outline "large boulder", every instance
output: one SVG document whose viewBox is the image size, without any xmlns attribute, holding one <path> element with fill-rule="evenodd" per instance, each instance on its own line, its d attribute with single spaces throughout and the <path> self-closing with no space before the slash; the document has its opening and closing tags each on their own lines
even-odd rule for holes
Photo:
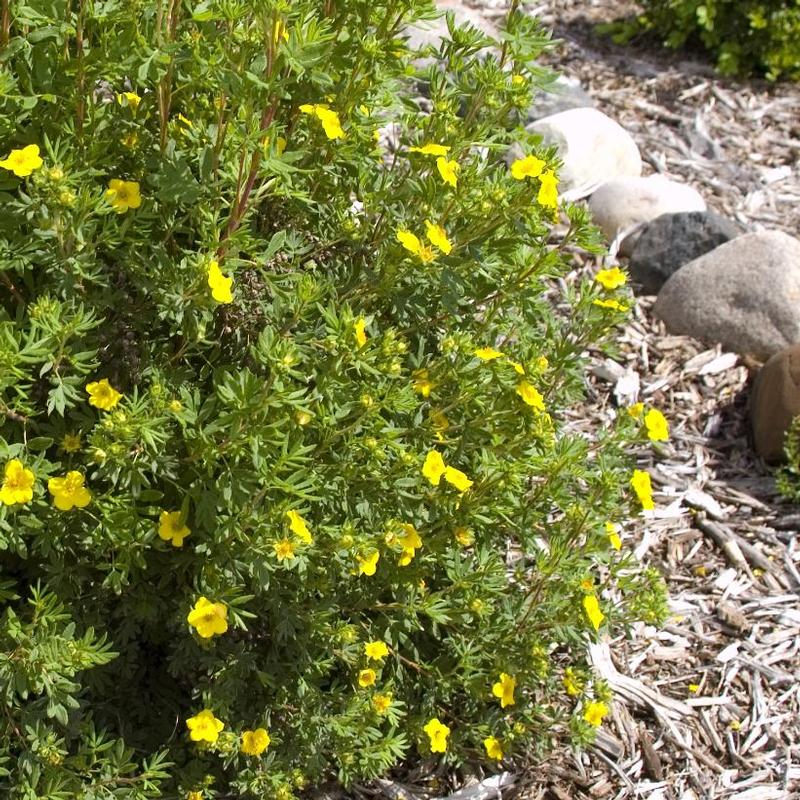
<svg viewBox="0 0 800 800">
<path fill-rule="evenodd" d="M 542 136 L 545 144 L 556 146 L 563 165 L 559 175 L 561 182 L 561 193 L 567 200 L 575 200 L 592 194 L 602 184 L 620 177 L 636 177 L 641 175 L 642 164 L 639 150 L 631 136 L 615 121 L 595 108 L 575 108 L 542 118 L 527 126 L 526 130 Z"/>
<path fill-rule="evenodd" d="M 583 88 L 579 80 L 575 78 L 559 75 L 546 92 L 540 91 L 536 93 L 527 115 L 527 123 L 568 110 L 579 108 L 593 108 L 595 104 L 591 97 Z"/>
<path fill-rule="evenodd" d="M 619 234 L 656 219 L 664 214 L 706 210 L 705 202 L 698 192 L 693 188 L 671 180 L 661 175 L 615 179 L 600 186 L 590 199 L 589 205 L 594 221 L 603 231 L 610 240 L 614 240 Z M 627 247 L 619 249 L 622 254 L 628 255 L 634 240 L 626 237 Z"/>
<path fill-rule="evenodd" d="M 800 342 L 800 242 L 784 232 L 763 231 L 743 235 L 716 248 L 679 269 L 666 283 L 659 294 L 653 310 L 675 334 L 687 334 L 704 341 L 720 343 L 727 349 L 743 354 L 750 354 L 765 360 L 786 347 Z"/>
<path fill-rule="evenodd" d="M 793 419 L 800 415 L 800 343 L 785 349 L 773 356 L 759 373 L 754 384 L 750 406 L 750 417 L 754 443 L 757 453 L 768 462 L 775 463 L 782 461 L 784 457 L 783 448 L 787 432 Z"/>
<path fill-rule="evenodd" d="M 668 279 L 684 265 L 743 233 L 736 223 L 711 211 L 694 211 L 663 214 L 644 226 L 637 238 L 630 255 L 629 270 L 633 283 L 640 287 L 643 294 L 657 294 Z"/>
</svg>

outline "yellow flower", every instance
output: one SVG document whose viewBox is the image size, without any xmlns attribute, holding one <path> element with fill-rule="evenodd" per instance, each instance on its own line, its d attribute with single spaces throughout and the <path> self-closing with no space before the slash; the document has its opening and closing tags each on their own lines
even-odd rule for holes
<svg viewBox="0 0 800 800">
<path fill-rule="evenodd" d="M 618 551 L 621 549 L 621 539 L 618 532 L 619 527 L 608 520 L 605 524 L 606 533 L 613 548 Z"/>
<path fill-rule="evenodd" d="M 438 451 L 430 450 L 427 455 L 422 470 L 422 474 L 433 486 L 438 486 L 446 470 L 446 465 L 441 455 Z"/>
<path fill-rule="evenodd" d="M 459 163 L 453 160 L 449 160 L 442 156 L 437 158 L 436 165 L 440 175 L 444 181 L 446 183 L 453 187 L 457 187 L 457 174 L 460 168 Z"/>
<path fill-rule="evenodd" d="M 209 743 L 213 743 L 217 741 L 219 733 L 224 727 L 224 723 L 215 717 L 213 711 L 205 709 L 193 717 L 187 719 L 186 723 L 192 741 L 204 741 Z"/>
<path fill-rule="evenodd" d="M 341 126 L 338 114 L 330 109 L 326 104 L 303 104 L 298 109 L 303 113 L 316 116 L 321 122 L 324 131 L 328 139 L 333 140 L 340 138 L 344 138 L 345 134 Z"/>
<path fill-rule="evenodd" d="M 398 230 L 396 234 L 396 238 L 406 250 L 416 255 L 425 263 L 429 263 L 435 259 L 435 254 L 431 247 L 422 244 L 418 237 L 410 231 L 404 230 Z"/>
<path fill-rule="evenodd" d="M 558 193 L 557 189 L 559 181 L 553 170 L 548 170 L 539 177 L 541 184 L 537 196 L 537 200 L 540 205 L 556 209 L 558 208 Z"/>
<path fill-rule="evenodd" d="M 204 796 L 202 790 L 193 790 L 188 792 L 186 796 L 186 800 L 204 800 Z"/>
<path fill-rule="evenodd" d="M 276 46 L 282 38 L 285 42 L 289 40 L 289 34 L 284 23 L 280 20 L 276 20 L 273 29 L 273 42 Z"/>
<path fill-rule="evenodd" d="M 68 453 L 73 453 L 79 451 L 82 443 L 80 434 L 72 434 L 66 433 L 62 441 L 62 449 Z"/>
<path fill-rule="evenodd" d="M 445 441 L 444 432 L 448 430 L 450 426 L 450 422 L 444 413 L 440 410 L 432 410 L 429 415 L 431 425 L 436 434 L 437 441 L 441 442 Z"/>
<path fill-rule="evenodd" d="M 389 708 L 391 706 L 392 698 L 391 694 L 375 694 L 371 701 L 373 709 L 379 714 L 384 714 Z"/>
<path fill-rule="evenodd" d="M 452 485 L 462 493 L 467 491 L 470 489 L 474 482 L 468 478 L 465 473 L 451 466 L 445 466 L 444 476 L 445 480 Z"/>
<path fill-rule="evenodd" d="M 188 623 L 197 630 L 200 637 L 206 639 L 223 634 L 228 630 L 227 617 L 227 606 L 220 602 L 213 603 L 202 595 L 187 616 Z"/>
<path fill-rule="evenodd" d="M 449 153 L 451 147 L 438 144 L 430 143 L 419 147 L 414 146 L 409 147 L 408 151 L 432 156 L 443 157 Z"/>
<path fill-rule="evenodd" d="M 245 730 L 242 734 L 242 739 L 240 748 L 242 753 L 249 756 L 259 756 L 266 750 L 270 743 L 270 737 L 267 731 L 263 728 L 258 728 L 255 730 Z"/>
<path fill-rule="evenodd" d="M 429 397 L 432 389 L 435 385 L 428 377 L 428 373 L 426 369 L 415 370 L 413 374 L 414 380 L 412 385 L 414 390 L 425 398 Z"/>
<path fill-rule="evenodd" d="M 459 544 L 464 547 L 470 547 L 474 542 L 474 534 L 465 527 L 457 527 L 454 532 L 454 537 Z"/>
<path fill-rule="evenodd" d="M 219 303 L 231 303 L 233 300 L 231 289 L 233 281 L 233 277 L 226 277 L 222 272 L 217 261 L 212 259 L 208 264 L 207 277 L 208 286 L 212 291 L 212 298 Z"/>
<path fill-rule="evenodd" d="M 508 674 L 501 672 L 499 677 L 499 681 L 492 685 L 492 694 L 496 697 L 500 699 L 500 703 L 502 708 L 515 704 L 514 694 L 516 686 L 516 679 Z"/>
<path fill-rule="evenodd" d="M 532 155 L 516 160 L 511 164 L 511 176 L 517 180 L 523 180 L 528 177 L 537 178 L 541 175 L 543 170 L 546 165 L 546 162 Z"/>
<path fill-rule="evenodd" d="M 59 477 L 51 478 L 48 482 L 48 490 L 54 499 L 54 504 L 59 510 L 68 511 L 75 507 L 84 508 L 90 503 L 92 496 L 90 491 L 84 487 L 84 475 L 77 471 L 68 471 L 65 477 Z"/>
<path fill-rule="evenodd" d="M 116 98 L 119 105 L 126 105 L 132 109 L 135 113 L 141 101 L 141 97 L 134 92 L 129 92 L 127 91 L 122 93 L 117 93 Z"/>
<path fill-rule="evenodd" d="M 370 668 L 359 670 L 358 677 L 358 683 L 361 688 L 366 688 L 375 684 L 376 680 L 376 672 Z"/>
<path fill-rule="evenodd" d="M 643 510 L 649 511 L 654 509 L 655 507 L 652 495 L 652 488 L 650 475 L 645 471 L 635 469 L 632 477 L 630 483 L 636 494 L 642 506 Z"/>
<path fill-rule="evenodd" d="M 132 181 L 125 181 L 117 179 L 110 179 L 109 186 L 105 194 L 106 199 L 118 214 L 122 214 L 131 209 L 136 209 L 140 207 L 142 202 L 140 192 L 140 188 L 138 182 Z"/>
<path fill-rule="evenodd" d="M 295 510 L 290 510 L 285 513 L 289 523 L 291 532 L 293 533 L 306 544 L 311 544 L 313 540 L 311 533 L 304 518 Z"/>
<path fill-rule="evenodd" d="M 520 375 L 524 375 L 525 371 L 524 366 L 520 363 L 510 359 L 509 358 L 508 362 L 514 369 L 516 373 Z"/>
<path fill-rule="evenodd" d="M 546 411 L 543 397 L 539 391 L 531 384 L 527 381 L 522 381 L 518 384 L 517 393 L 527 405 L 531 406 L 535 411 L 542 412 Z"/>
<path fill-rule="evenodd" d="M 646 427 L 648 438 L 652 441 L 667 441 L 669 438 L 669 426 L 667 421 L 663 414 L 657 409 L 650 409 L 644 416 L 644 422 Z"/>
<path fill-rule="evenodd" d="M 353 324 L 356 340 L 359 348 L 363 348 L 367 341 L 367 336 L 365 330 L 366 323 L 364 318 L 360 316 Z"/>
<path fill-rule="evenodd" d="M 101 410 L 107 411 L 113 409 L 118 403 L 123 395 L 112 388 L 107 378 L 99 381 L 91 382 L 84 387 L 89 395 L 89 404 Z"/>
<path fill-rule="evenodd" d="M 389 651 L 388 646 L 383 641 L 377 640 L 364 644 L 364 654 L 371 660 L 380 661 L 388 655 Z"/>
<path fill-rule="evenodd" d="M 39 155 L 40 151 L 38 145 L 32 144 L 23 148 L 12 150 L 8 157 L 4 160 L 0 160 L 0 167 L 12 172 L 18 177 L 27 177 L 35 170 L 42 166 L 43 161 Z"/>
<path fill-rule="evenodd" d="M 476 349 L 474 355 L 482 361 L 491 361 L 503 357 L 503 353 L 500 351 L 490 347 Z"/>
<path fill-rule="evenodd" d="M 134 149 L 138 143 L 138 133 L 134 131 L 129 133 L 122 137 L 120 141 L 122 145 L 128 149 Z"/>
<path fill-rule="evenodd" d="M 627 281 L 627 277 L 623 271 L 618 267 L 614 267 L 609 269 L 602 269 L 596 274 L 595 279 L 605 290 L 612 290 L 625 285 Z"/>
<path fill-rule="evenodd" d="M 359 569 L 359 573 L 368 576 L 372 576 L 376 573 L 377 563 L 380 557 L 379 551 L 375 551 L 366 556 L 358 555 Z"/>
<path fill-rule="evenodd" d="M 22 462 L 17 459 L 12 459 L 5 466 L 3 483 L 0 489 L 0 505 L 6 505 L 23 504 L 31 501 L 33 497 L 33 489 L 35 477 L 33 472 L 23 466 Z"/>
<path fill-rule="evenodd" d="M 191 531 L 187 525 L 181 522 L 181 511 L 176 511 L 170 512 L 166 511 L 162 511 L 160 515 L 158 535 L 163 541 L 170 541 L 174 547 L 181 547 L 185 538 L 190 535 Z"/>
<path fill-rule="evenodd" d="M 413 525 L 409 523 L 401 523 L 400 526 L 403 532 L 397 537 L 397 542 L 402 546 L 402 553 L 398 563 L 399 566 L 405 566 L 409 564 L 414 557 L 416 550 L 422 546 L 422 541 L 418 533 Z"/>
<path fill-rule="evenodd" d="M 483 740 L 483 742 L 488 758 L 495 760 L 500 761 L 504 758 L 504 755 L 500 741 L 495 736 L 489 736 Z"/>
<path fill-rule="evenodd" d="M 284 538 L 274 544 L 273 547 L 275 552 L 276 558 L 280 561 L 286 560 L 294 557 L 294 547 L 290 539 Z"/>
<path fill-rule="evenodd" d="M 623 313 L 628 311 L 628 306 L 615 299 L 601 299 L 597 298 L 592 301 L 594 306 L 596 306 L 613 310 Z"/>
<path fill-rule="evenodd" d="M 644 409 L 644 404 L 641 402 L 637 402 L 628 407 L 627 411 L 629 415 L 635 419 L 640 419 L 643 413 Z"/>
<path fill-rule="evenodd" d="M 176 119 L 180 125 L 187 129 L 191 129 L 194 127 L 192 122 L 186 117 L 181 113 L 176 114 Z"/>
<path fill-rule="evenodd" d="M 513 74 L 511 80 L 513 85 L 520 86 L 526 84 L 526 79 L 523 75 L 519 74 Z"/>
<path fill-rule="evenodd" d="M 583 601 L 583 606 L 586 614 L 590 622 L 596 631 L 598 630 L 602 622 L 605 617 L 600 608 L 599 602 L 597 598 L 594 594 L 584 596 Z"/>
<path fill-rule="evenodd" d="M 432 752 L 445 753 L 447 748 L 447 738 L 451 732 L 449 727 L 441 722 L 438 718 L 434 717 L 426 723 L 423 729 L 430 739 L 430 748 Z"/>
<path fill-rule="evenodd" d="M 689 685 L 688 683 L 688 688 L 689 692 L 693 694 L 697 694 L 700 690 L 700 685 L 698 684 L 690 683 Z"/>
<path fill-rule="evenodd" d="M 448 256 L 452 250 L 452 245 L 448 238 L 445 230 L 442 226 L 435 224 L 428 220 L 425 221 L 426 231 L 426 235 L 431 244 Z"/>
<path fill-rule="evenodd" d="M 168 408 L 170 412 L 176 413 L 180 413 L 183 409 L 183 405 L 180 400 L 174 399 L 168 404 Z"/>
<path fill-rule="evenodd" d="M 602 702 L 591 701 L 586 707 L 583 717 L 587 723 L 595 727 L 599 727 L 602 723 L 603 718 L 608 714 L 608 706 Z"/>
<path fill-rule="evenodd" d="M 582 691 L 582 681 L 575 675 L 574 671 L 571 667 L 567 667 L 562 680 L 566 693 L 572 697 L 580 695 Z"/>
</svg>

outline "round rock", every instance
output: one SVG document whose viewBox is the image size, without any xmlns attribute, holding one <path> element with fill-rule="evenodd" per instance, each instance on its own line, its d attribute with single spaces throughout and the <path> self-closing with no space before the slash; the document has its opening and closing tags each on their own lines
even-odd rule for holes
<svg viewBox="0 0 800 800">
<path fill-rule="evenodd" d="M 620 177 L 633 177 L 641 175 L 642 164 L 639 150 L 631 136 L 615 121 L 595 108 L 575 108 L 539 119 L 526 127 L 528 131 L 542 136 L 545 144 L 556 146 L 563 165 L 560 174 L 562 194 L 567 200 L 575 200 L 592 194 L 602 184 Z"/>
<path fill-rule="evenodd" d="M 629 272 L 634 283 L 640 285 L 642 294 L 657 294 L 671 275 L 686 264 L 741 234 L 741 230 L 736 223 L 713 212 L 694 211 L 688 212 L 663 214 L 644 226 L 633 246 L 630 257 Z"/>
<path fill-rule="evenodd" d="M 762 231 L 743 235 L 718 247 L 682 267 L 670 277 L 659 293 L 654 310 L 672 333 L 689 335 L 704 341 L 722 344 L 726 349 L 765 360 L 786 347 L 800 342 L 800 242 L 783 232 Z"/>
<path fill-rule="evenodd" d="M 622 178 L 610 181 L 600 186 L 590 199 L 589 206 L 595 222 L 611 241 L 619 234 L 651 221 L 664 214 L 706 210 L 705 202 L 698 192 L 692 188 L 659 175 L 645 177 Z M 621 247 L 620 253 L 627 254 Z"/>
<path fill-rule="evenodd" d="M 528 123 L 568 110 L 579 108 L 590 108 L 595 106 L 593 99 L 583 88 L 579 80 L 561 75 L 552 83 L 547 92 L 537 92 L 528 113 L 527 118 Z"/>
<path fill-rule="evenodd" d="M 784 460 L 783 448 L 787 432 L 793 419 L 800 415 L 800 343 L 785 349 L 770 358 L 758 375 L 754 384 L 750 406 L 750 418 L 756 452 L 768 463 L 777 463 Z"/>
</svg>

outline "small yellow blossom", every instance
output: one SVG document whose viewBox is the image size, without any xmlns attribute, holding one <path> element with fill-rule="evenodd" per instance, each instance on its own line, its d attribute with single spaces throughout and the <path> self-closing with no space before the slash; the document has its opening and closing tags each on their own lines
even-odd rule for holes
<svg viewBox="0 0 800 800">
<path fill-rule="evenodd" d="M 35 477 L 33 471 L 25 467 L 19 459 L 11 459 L 5 466 L 3 483 L 0 489 L 0 505 L 11 505 L 28 503 L 32 500 Z"/>
<path fill-rule="evenodd" d="M 595 594 L 583 596 L 583 606 L 586 614 L 590 622 L 596 631 L 598 630 L 602 622 L 605 617 L 600 608 L 599 602 Z"/>
<path fill-rule="evenodd" d="M 541 174 L 540 179 L 541 184 L 537 196 L 537 200 L 540 205 L 554 209 L 558 209 L 558 192 L 557 190 L 559 181 L 553 170 L 549 170 Z"/>
<path fill-rule="evenodd" d="M 415 556 L 416 550 L 422 546 L 422 541 L 418 533 L 413 525 L 409 523 L 402 523 L 400 526 L 402 532 L 397 538 L 397 542 L 402 546 L 402 552 L 398 564 L 400 566 L 408 566 Z"/>
<path fill-rule="evenodd" d="M 303 113 L 316 116 L 321 122 L 324 131 L 328 139 L 333 140 L 346 137 L 341 125 L 338 114 L 330 109 L 326 104 L 303 104 L 298 109 Z"/>
<path fill-rule="evenodd" d="M 420 369 L 415 371 L 413 374 L 414 380 L 412 385 L 415 392 L 419 393 L 425 398 L 429 397 L 431 392 L 435 385 L 428 377 L 428 371 L 424 369 Z"/>
<path fill-rule="evenodd" d="M 570 696 L 574 697 L 581 694 L 583 686 L 582 682 L 579 677 L 575 675 L 574 670 L 570 667 L 566 667 L 562 681 L 566 692 Z"/>
<path fill-rule="evenodd" d="M 208 263 L 207 274 L 207 282 L 212 294 L 212 298 L 219 303 L 233 303 L 233 298 L 231 290 L 234 278 L 225 276 L 221 270 L 218 261 L 212 260 Z"/>
<path fill-rule="evenodd" d="M 609 521 L 606 521 L 604 525 L 606 533 L 613 548 L 618 551 L 621 549 L 621 539 L 618 532 L 620 527 Z"/>
<path fill-rule="evenodd" d="M 183 409 L 183 405 L 180 400 L 174 399 L 168 404 L 168 410 L 174 413 L 180 413 Z"/>
<path fill-rule="evenodd" d="M 186 723 L 192 741 L 204 741 L 209 743 L 213 743 L 217 741 L 219 733 L 224 727 L 224 723 L 215 717 L 212 710 L 205 709 L 193 717 L 187 719 Z"/>
<path fill-rule="evenodd" d="M 608 714 L 608 706 L 603 702 L 592 701 L 586 706 L 583 717 L 586 722 L 594 727 L 599 727 L 602 723 L 603 718 Z"/>
<path fill-rule="evenodd" d="M 192 122 L 186 117 L 181 113 L 177 113 L 176 118 L 177 122 L 185 129 L 192 129 L 194 126 Z"/>
<path fill-rule="evenodd" d="M 377 551 L 375 551 L 366 556 L 358 555 L 359 569 L 359 573 L 368 576 L 372 576 L 376 573 L 377 565 L 381 554 Z"/>
<path fill-rule="evenodd" d="M 492 689 L 492 694 L 499 699 L 502 708 L 515 704 L 514 694 L 516 686 L 516 679 L 512 676 L 505 673 L 501 672 L 499 677 L 499 681 L 493 684 Z"/>
<path fill-rule="evenodd" d="M 101 410 L 106 411 L 113 409 L 118 403 L 123 395 L 111 387 L 108 380 L 104 378 L 100 381 L 92 382 L 86 385 L 85 389 L 89 396 L 88 402 L 92 406 Z"/>
<path fill-rule="evenodd" d="M 447 738 L 451 731 L 449 727 L 441 722 L 438 718 L 434 717 L 426 723 L 423 729 L 430 739 L 430 748 L 432 752 L 445 753 L 447 748 Z"/>
<path fill-rule="evenodd" d="M 382 641 L 376 640 L 364 644 L 364 653 L 369 660 L 382 661 L 389 653 L 388 646 Z"/>
<path fill-rule="evenodd" d="M 432 427 L 436 433 L 436 438 L 438 442 L 445 442 L 444 432 L 448 430 L 450 426 L 450 422 L 444 413 L 440 410 L 432 410 L 429 415 L 430 422 Z"/>
<path fill-rule="evenodd" d="M 367 342 L 367 337 L 365 329 L 366 323 L 364 318 L 360 316 L 353 324 L 357 344 L 359 348 L 364 347 Z"/>
<path fill-rule="evenodd" d="M 252 731 L 248 730 L 243 731 L 240 749 L 243 754 L 250 756 L 259 756 L 266 750 L 270 743 L 270 737 L 267 731 L 263 728 L 258 728 Z"/>
<path fill-rule="evenodd" d="M 138 108 L 141 102 L 141 97 L 134 92 L 125 91 L 127 92 L 117 93 L 116 97 L 118 105 L 126 105 L 132 109 L 135 112 Z"/>
<path fill-rule="evenodd" d="M 446 470 L 446 465 L 440 453 L 435 450 L 430 450 L 427 455 L 422 470 L 423 475 L 433 486 L 438 486 Z"/>
<path fill-rule="evenodd" d="M 273 42 L 276 46 L 282 38 L 283 41 L 289 41 L 289 34 L 284 23 L 280 20 L 277 19 L 273 27 Z"/>
<path fill-rule="evenodd" d="M 689 692 L 693 694 L 697 694 L 700 690 L 700 688 L 701 688 L 699 684 L 690 683 L 689 685 L 688 683 L 688 688 Z"/>
<path fill-rule="evenodd" d="M 310 423 L 312 416 L 311 414 L 305 411 L 299 411 L 296 416 L 296 420 L 299 425 L 304 426 Z"/>
<path fill-rule="evenodd" d="M 160 515 L 158 534 L 161 539 L 165 541 L 170 541 L 174 547 L 181 547 L 184 539 L 190 535 L 191 531 L 185 522 L 181 522 L 181 511 L 176 511 L 170 512 L 166 511 L 162 511 Z"/>
<path fill-rule="evenodd" d="M 627 281 L 627 277 L 623 271 L 618 267 L 614 267 L 607 269 L 602 269 L 596 274 L 595 279 L 605 290 L 612 290 L 625 285 Z"/>
<path fill-rule="evenodd" d="M 65 477 L 53 477 L 48 482 L 48 490 L 53 497 L 54 504 L 59 510 L 68 511 L 75 507 L 84 508 L 91 502 L 92 496 L 90 491 L 84 487 L 84 475 L 77 471 L 68 471 Z"/>
<path fill-rule="evenodd" d="M 287 538 L 283 538 L 277 542 L 275 542 L 273 546 L 276 557 L 280 562 L 294 557 L 294 547 L 291 541 Z"/>
<path fill-rule="evenodd" d="M 446 183 L 453 187 L 457 187 L 457 174 L 460 168 L 459 163 L 453 160 L 449 160 L 442 156 L 437 158 L 436 165 L 440 175 L 444 181 Z"/>
<path fill-rule="evenodd" d="M 650 409 L 644 416 L 644 422 L 646 427 L 648 438 L 652 441 L 667 441 L 669 438 L 669 426 L 667 421 L 663 414 L 657 409 Z"/>
<path fill-rule="evenodd" d="M 423 145 L 422 147 L 413 146 L 408 148 L 408 151 L 432 156 L 443 157 L 447 155 L 451 148 L 448 146 L 432 143 Z"/>
<path fill-rule="evenodd" d="M 462 493 L 468 491 L 472 486 L 474 482 L 468 478 L 465 473 L 451 466 L 445 466 L 444 479 Z"/>
<path fill-rule="evenodd" d="M 406 250 L 418 256 L 423 263 L 429 263 L 435 259 L 435 254 L 432 248 L 423 244 L 416 235 L 407 230 L 398 230 L 396 234 L 396 238 Z"/>
<path fill-rule="evenodd" d="M 291 532 L 295 534 L 302 541 L 307 544 L 311 544 L 313 540 L 311 533 L 305 520 L 297 511 L 293 510 L 286 511 L 286 518 L 288 519 Z"/>
<path fill-rule="evenodd" d="M 509 366 L 512 366 L 516 373 L 520 375 L 525 375 L 525 371 L 524 366 L 520 363 L 510 359 L 508 359 Z"/>
<path fill-rule="evenodd" d="M 637 402 L 628 407 L 627 412 L 632 418 L 637 419 L 641 419 L 644 409 L 644 403 L 640 402 Z"/>
<path fill-rule="evenodd" d="M 187 616 L 188 623 L 195 628 L 200 637 L 206 639 L 223 634 L 228 630 L 227 615 L 227 606 L 220 602 L 212 602 L 202 595 Z"/>
<path fill-rule="evenodd" d="M 186 800 L 204 800 L 204 796 L 202 790 L 193 790 L 188 792 L 186 796 Z"/>
<path fill-rule="evenodd" d="M 375 694 L 371 701 L 373 709 L 379 714 L 384 714 L 390 708 L 392 700 L 391 694 Z"/>
<path fill-rule="evenodd" d="M 483 361 L 489 361 L 502 358 L 504 354 L 500 351 L 490 347 L 485 347 L 475 350 L 474 355 L 479 359 Z"/>
<path fill-rule="evenodd" d="M 511 78 L 512 85 L 519 86 L 526 84 L 526 79 L 523 75 L 519 74 L 513 74 Z"/>
<path fill-rule="evenodd" d="M 615 299 L 603 299 L 597 298 L 592 301 L 594 305 L 602 308 L 606 308 L 623 313 L 628 312 L 628 306 Z"/>
<path fill-rule="evenodd" d="M 518 384 L 517 393 L 527 405 L 531 406 L 535 411 L 542 412 L 546 411 L 543 397 L 539 391 L 531 384 L 527 381 L 522 381 Z"/>
<path fill-rule="evenodd" d="M 495 736 L 489 736 L 483 740 L 483 742 L 488 758 L 495 760 L 500 761 L 505 757 L 502 748 L 501 743 Z"/>
<path fill-rule="evenodd" d="M 117 179 L 110 179 L 109 186 L 105 194 L 106 199 L 118 214 L 122 214 L 131 209 L 136 209 L 140 207 L 142 202 L 140 191 L 139 183 L 135 181 L 125 181 Z"/>
<path fill-rule="evenodd" d="M 516 160 L 511 164 L 511 176 L 517 180 L 523 180 L 528 177 L 537 178 L 541 175 L 543 170 L 546 165 L 546 162 L 532 155 Z"/>
<path fill-rule="evenodd" d="M 38 145 L 32 144 L 19 149 L 12 150 L 8 157 L 4 160 L 0 160 L 0 168 L 8 170 L 12 172 L 18 177 L 27 177 L 34 171 L 42 166 L 43 161 L 39 154 L 40 152 Z"/>
<path fill-rule="evenodd" d="M 465 527 L 457 527 L 454 532 L 454 537 L 459 544 L 464 547 L 471 547 L 474 543 L 474 536 L 472 532 Z"/>
<path fill-rule="evenodd" d="M 359 671 L 358 676 L 358 683 L 361 688 L 366 688 L 375 684 L 377 675 L 376 677 L 376 671 L 370 668 L 366 668 Z"/>
<path fill-rule="evenodd" d="M 448 238 L 445 230 L 441 225 L 435 224 L 428 220 L 425 221 L 426 231 L 426 235 L 431 244 L 446 255 L 450 254 L 452 250 L 452 245 Z"/>
<path fill-rule="evenodd" d="M 72 434 L 66 433 L 62 441 L 62 449 L 67 453 L 74 453 L 80 450 L 82 443 L 80 434 Z"/>
<path fill-rule="evenodd" d="M 133 150 L 138 143 L 138 132 L 132 131 L 122 137 L 120 141 L 122 145 L 128 149 Z"/>
<path fill-rule="evenodd" d="M 649 473 L 641 470 L 635 469 L 630 482 L 642 506 L 643 510 L 649 511 L 654 509 L 655 505 L 653 501 L 651 479 Z"/>
</svg>

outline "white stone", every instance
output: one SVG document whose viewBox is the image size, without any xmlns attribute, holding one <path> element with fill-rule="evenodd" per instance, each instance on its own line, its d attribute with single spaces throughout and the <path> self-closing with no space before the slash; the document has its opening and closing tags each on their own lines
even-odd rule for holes
<svg viewBox="0 0 800 800">
<path fill-rule="evenodd" d="M 615 179 L 602 184 L 590 198 L 589 205 L 594 221 L 603 231 L 611 242 L 621 233 L 630 232 L 636 227 L 652 221 L 662 215 L 686 212 L 706 211 L 706 204 L 701 195 L 693 188 L 671 180 L 661 175 L 654 175 L 646 177 L 632 177 Z M 626 248 L 620 248 L 620 252 L 627 255 Z M 623 241 L 633 244 L 633 240 L 628 238 Z"/>
<path fill-rule="evenodd" d="M 637 177 L 641 175 L 642 165 L 640 153 L 633 139 L 616 121 L 594 108 L 577 108 L 564 111 L 538 120 L 527 127 L 528 131 L 542 136 L 546 145 L 555 145 L 563 162 L 559 175 L 561 182 L 561 195 L 568 200 L 575 200 L 590 195 L 604 183 L 621 177 Z"/>
</svg>

